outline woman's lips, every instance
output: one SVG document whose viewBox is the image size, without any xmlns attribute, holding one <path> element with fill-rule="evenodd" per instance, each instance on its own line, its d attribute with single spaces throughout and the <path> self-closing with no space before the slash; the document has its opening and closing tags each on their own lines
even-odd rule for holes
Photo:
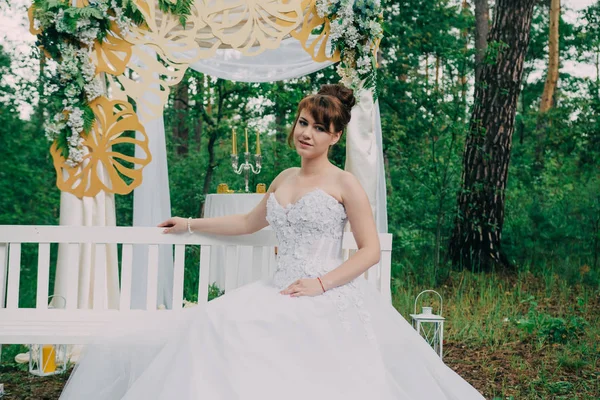
<svg viewBox="0 0 600 400">
<path fill-rule="evenodd" d="M 312 147 L 312 145 L 308 143 L 301 140 L 299 140 L 299 143 L 304 146 L 308 147 Z"/>
</svg>

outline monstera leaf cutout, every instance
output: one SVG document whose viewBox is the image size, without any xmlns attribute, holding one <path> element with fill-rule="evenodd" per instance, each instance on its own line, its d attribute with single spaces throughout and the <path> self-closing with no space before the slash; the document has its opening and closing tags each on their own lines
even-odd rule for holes
<svg viewBox="0 0 600 400">
<path fill-rule="evenodd" d="M 338 50 L 331 55 L 327 55 L 327 44 L 329 43 L 330 29 L 330 21 L 326 18 L 322 18 L 317 14 L 316 5 L 316 0 L 303 0 L 302 7 L 304 11 L 304 17 L 299 29 L 292 32 L 291 36 L 299 40 L 302 46 L 311 56 L 316 62 L 324 62 L 329 61 L 336 62 L 340 61 L 340 55 Z M 315 38 L 311 38 L 311 34 L 314 29 L 323 26 L 320 32 Z"/>
<path fill-rule="evenodd" d="M 302 19 L 302 9 L 300 0 L 293 0 L 285 2 L 278 0 L 256 0 L 250 1 L 239 0 L 235 1 L 207 1 L 202 10 L 205 22 L 211 27 L 213 35 L 219 38 L 226 46 L 240 51 L 245 55 L 256 55 L 268 49 L 274 49 L 278 48 L 282 39 L 290 34 L 290 32 L 298 26 Z"/>
<path fill-rule="evenodd" d="M 123 101 L 113 101 L 101 96 L 90 104 L 94 112 L 96 119 L 90 132 L 85 139 L 84 144 L 88 151 L 83 160 L 77 167 L 69 167 L 54 142 L 51 151 L 57 176 L 57 186 L 62 191 L 71 193 L 78 197 L 93 197 L 101 191 L 118 194 L 128 194 L 142 183 L 142 170 L 152 159 L 148 145 L 148 139 L 144 128 L 138 119 L 131 105 Z M 146 158 L 140 158 L 115 151 L 112 146 L 129 147 L 128 153 L 135 154 L 135 150 L 139 148 Z M 132 137 L 126 135 L 137 131 L 138 135 Z"/>
<path fill-rule="evenodd" d="M 113 21 L 111 24 L 111 28 L 107 35 L 102 42 L 95 41 L 94 46 L 94 52 L 92 52 L 92 59 L 96 67 L 96 73 L 104 72 L 113 75 L 120 75 L 124 73 L 132 55 L 132 44 L 123 38 L 117 24 Z"/>
</svg>

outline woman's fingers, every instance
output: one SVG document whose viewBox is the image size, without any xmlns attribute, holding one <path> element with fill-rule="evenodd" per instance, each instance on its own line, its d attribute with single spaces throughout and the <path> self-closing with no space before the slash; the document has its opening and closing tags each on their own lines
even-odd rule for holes
<svg viewBox="0 0 600 400">
<path fill-rule="evenodd" d="M 297 286 L 298 281 L 289 286 L 284 290 L 279 293 L 284 294 L 291 294 L 295 291 L 299 290 L 299 288 Z"/>
<path fill-rule="evenodd" d="M 171 219 L 167 219 L 169 220 L 164 221 L 157 225 L 159 227 L 170 227 L 174 225 L 174 221 Z"/>
</svg>

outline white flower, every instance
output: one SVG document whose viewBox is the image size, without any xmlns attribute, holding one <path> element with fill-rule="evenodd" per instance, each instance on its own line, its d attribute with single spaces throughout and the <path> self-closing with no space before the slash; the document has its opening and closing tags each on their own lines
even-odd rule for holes
<svg viewBox="0 0 600 400">
<path fill-rule="evenodd" d="M 96 39 L 100 31 L 98 27 L 93 27 L 86 30 L 83 30 L 78 33 L 78 37 L 80 41 L 86 45 L 86 46 L 91 47 Z"/>
<path fill-rule="evenodd" d="M 351 26 L 346 27 L 344 40 L 347 46 L 351 48 L 355 48 L 358 42 L 358 40 L 362 38 L 361 35 L 359 35 L 357 30 L 355 26 L 351 25 Z"/>
<path fill-rule="evenodd" d="M 82 28 L 87 27 L 92 24 L 89 18 L 81 18 L 77 21 L 76 25 L 76 29 L 78 29 L 78 30 Z"/>
<path fill-rule="evenodd" d="M 68 117 L 67 124 L 72 130 L 77 132 L 78 135 L 83 128 L 84 123 L 83 118 L 83 110 L 77 107 L 66 107 L 65 109 L 69 111 Z"/>
<path fill-rule="evenodd" d="M 78 55 L 81 62 L 81 72 L 86 82 L 89 82 L 93 80 L 96 74 L 96 67 L 92 61 L 89 54 L 86 52 L 82 52 Z"/>
<path fill-rule="evenodd" d="M 58 73 L 61 79 L 65 81 L 71 80 L 78 73 L 79 65 L 79 61 L 77 58 L 78 53 L 77 48 L 69 44 L 63 44 L 58 46 L 60 48 L 62 59 L 58 67 Z"/>
<path fill-rule="evenodd" d="M 68 159 L 64 162 L 71 167 L 75 167 L 76 166 L 83 161 L 83 157 L 87 154 L 85 148 L 83 148 L 69 147 L 69 154 Z"/>
<path fill-rule="evenodd" d="M 372 19 L 369 23 L 369 28 L 371 35 L 375 38 L 381 38 L 383 31 L 380 23 Z"/>
<path fill-rule="evenodd" d="M 73 98 L 78 96 L 79 95 L 79 91 L 77 87 L 75 85 L 71 84 L 69 84 L 66 88 L 64 92 L 64 95 L 68 98 Z"/>
<path fill-rule="evenodd" d="M 330 14 L 330 8 L 335 5 L 340 1 L 336 0 L 317 0 L 316 3 L 316 7 L 317 15 L 321 18 L 325 17 L 325 16 Z"/>
<path fill-rule="evenodd" d="M 60 122 L 65 120 L 65 116 L 61 111 L 60 113 L 56 113 L 53 118 L 54 121 L 56 122 Z"/>
<path fill-rule="evenodd" d="M 68 32 L 70 31 L 70 27 L 65 23 L 64 16 L 64 11 L 65 10 L 61 9 L 56 13 L 55 18 L 55 27 L 58 32 Z"/>
<path fill-rule="evenodd" d="M 330 26 L 330 41 L 334 41 L 340 38 L 344 35 L 344 30 L 345 26 L 340 19 L 333 20 Z"/>
<path fill-rule="evenodd" d="M 358 69 L 358 73 L 361 74 L 366 74 L 371 71 L 371 59 L 370 55 L 364 55 L 356 61 L 356 65 Z"/>
<path fill-rule="evenodd" d="M 70 146 L 75 148 L 79 148 L 83 145 L 84 141 L 84 139 L 78 134 L 73 134 L 67 139 Z"/>
<path fill-rule="evenodd" d="M 343 0 L 338 11 L 338 18 L 342 19 L 347 20 L 347 23 L 352 24 L 352 23 L 354 19 L 354 12 L 353 10 L 354 0 Z"/>
<path fill-rule="evenodd" d="M 64 122 L 57 121 L 55 117 L 55 121 L 47 122 L 45 125 L 45 134 L 46 138 L 50 141 L 54 141 L 59 135 L 62 130 L 67 126 Z"/>
<path fill-rule="evenodd" d="M 88 102 L 92 101 L 103 94 L 104 92 L 101 81 L 98 79 L 94 79 L 84 86 L 84 88 Z"/>
<path fill-rule="evenodd" d="M 121 7 L 119 7 L 117 3 L 113 0 L 111 2 L 111 7 L 115 14 L 115 17 L 109 16 L 109 19 L 116 21 L 118 27 L 123 37 L 127 36 L 131 32 L 131 28 L 133 24 L 133 21 L 125 15 Z"/>
<path fill-rule="evenodd" d="M 45 94 L 49 96 L 56 92 L 59 88 L 58 85 L 51 83 L 46 85 L 45 84 L 44 90 Z"/>
</svg>

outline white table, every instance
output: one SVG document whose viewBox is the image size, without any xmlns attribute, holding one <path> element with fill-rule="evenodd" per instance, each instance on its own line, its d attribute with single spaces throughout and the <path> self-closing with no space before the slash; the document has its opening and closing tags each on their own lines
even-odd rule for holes
<svg viewBox="0 0 600 400">
<path fill-rule="evenodd" d="M 261 201 L 265 194 L 244 193 L 234 194 L 210 194 L 206 196 L 206 201 L 204 211 L 205 218 L 237 214 L 244 214 L 250 211 Z M 225 264 L 225 247 L 221 246 L 213 246 L 211 250 L 211 257 L 209 279 L 209 283 L 215 283 L 219 288 L 227 290 L 226 283 L 226 273 L 227 267 Z M 237 278 L 227 284 L 235 288 L 253 281 L 252 276 L 260 276 L 260 271 L 253 271 L 249 268 L 240 268 L 237 274 Z M 244 246 L 237 246 L 237 260 L 249 260 L 253 255 L 252 248 Z M 274 253 L 269 262 L 273 264 L 275 257 Z M 254 263 L 255 268 L 260 268 L 260 263 Z"/>
</svg>

